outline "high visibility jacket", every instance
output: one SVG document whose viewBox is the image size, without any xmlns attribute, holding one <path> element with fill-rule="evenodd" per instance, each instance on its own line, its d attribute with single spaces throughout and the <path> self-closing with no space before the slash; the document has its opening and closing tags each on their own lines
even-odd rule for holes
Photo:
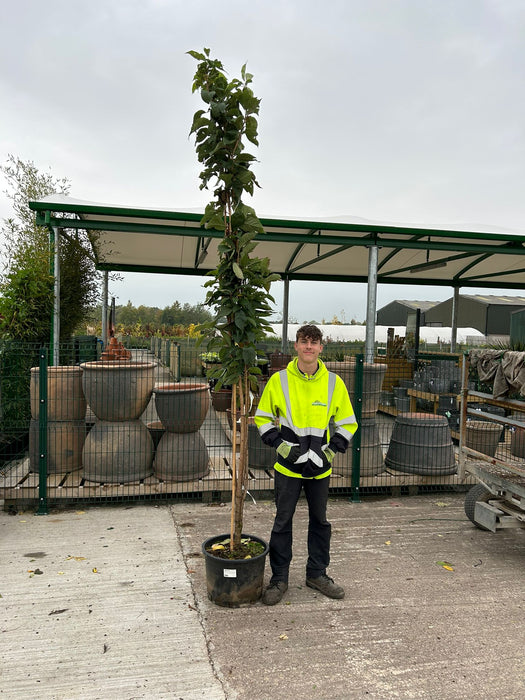
<svg viewBox="0 0 525 700">
<path fill-rule="evenodd" d="M 318 369 L 312 376 L 300 372 L 296 357 L 287 367 L 271 376 L 261 396 L 255 416 L 255 422 L 264 443 L 276 448 L 284 441 L 301 446 L 301 455 L 294 463 L 278 454 L 274 469 L 288 476 L 303 478 L 324 478 L 331 474 L 331 466 L 323 452 L 327 446 L 334 452 L 345 452 L 357 427 L 355 416 L 345 384 L 337 374 L 329 372 L 322 361 L 318 360 Z"/>
</svg>

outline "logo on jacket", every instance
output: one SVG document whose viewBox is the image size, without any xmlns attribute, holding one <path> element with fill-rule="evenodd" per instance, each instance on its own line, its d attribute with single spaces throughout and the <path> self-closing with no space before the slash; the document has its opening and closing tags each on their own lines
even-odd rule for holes
<svg viewBox="0 0 525 700">
<path fill-rule="evenodd" d="M 326 407 L 327 405 L 327 404 L 322 402 L 318 400 L 317 400 L 312 403 L 312 406 L 321 406 Z"/>
</svg>

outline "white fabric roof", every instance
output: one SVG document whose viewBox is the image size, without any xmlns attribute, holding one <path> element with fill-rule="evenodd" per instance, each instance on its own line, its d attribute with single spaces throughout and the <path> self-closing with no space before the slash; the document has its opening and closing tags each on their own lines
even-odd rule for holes
<svg viewBox="0 0 525 700">
<path fill-rule="evenodd" d="M 325 340 L 340 342 L 365 341 L 366 326 L 360 325 L 348 325 L 316 324 L 320 329 Z M 420 339 L 433 344 L 442 343 L 450 343 L 451 327 L 420 327 Z M 457 342 L 465 343 L 469 337 L 484 338 L 483 334 L 473 328 L 457 328 Z M 388 329 L 392 326 L 375 326 L 375 342 L 386 343 Z M 304 324 L 288 324 L 288 341 L 295 341 L 297 329 Z M 271 324 L 274 334 L 281 339 L 282 331 L 282 324 Z M 394 327 L 394 334 L 403 338 L 406 334 L 405 326 Z"/>
</svg>

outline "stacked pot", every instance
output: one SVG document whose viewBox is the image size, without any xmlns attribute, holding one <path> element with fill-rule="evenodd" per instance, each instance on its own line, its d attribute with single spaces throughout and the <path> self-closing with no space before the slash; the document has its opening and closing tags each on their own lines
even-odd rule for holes
<svg viewBox="0 0 525 700">
<path fill-rule="evenodd" d="M 363 363 L 363 384 L 362 397 L 356 397 L 355 386 L 356 364 L 355 358 L 350 357 L 341 362 L 325 362 L 327 369 L 336 373 L 343 379 L 348 390 L 350 398 L 355 409 L 357 398 L 362 398 L 362 405 L 361 422 L 359 428 L 361 432 L 360 465 L 360 476 L 374 476 L 384 471 L 384 460 L 376 418 L 383 381 L 387 368 L 386 363 Z M 352 474 L 353 458 L 352 444 L 344 454 L 338 453 L 334 459 L 333 466 L 333 472 L 348 477 Z"/>
<path fill-rule="evenodd" d="M 151 474 L 154 448 L 152 438 L 146 426 L 140 419 L 150 400 L 154 385 L 155 363 L 123 360 L 83 362 L 83 386 L 87 401 L 97 420 L 86 438 L 83 453 L 83 475 L 86 480 L 108 483 L 124 483 L 138 481 Z"/>
<path fill-rule="evenodd" d="M 85 416 L 86 412 L 86 401 L 82 385 L 82 370 L 76 366 L 55 366 L 47 368 L 47 473 L 65 473 L 80 469 L 82 462 L 82 451 L 86 434 Z M 40 369 L 34 366 L 31 370 L 30 391 L 31 414 L 29 442 L 30 471 L 39 472 L 39 457 Z"/>
<path fill-rule="evenodd" d="M 209 472 L 209 456 L 205 442 L 199 431 L 206 417 L 210 402 L 209 386 L 204 383 L 195 384 L 187 383 L 168 383 L 156 385 L 154 391 L 156 412 L 165 430 L 157 446 L 154 464 L 154 475 L 165 481 L 188 481 L 200 478 Z"/>
</svg>

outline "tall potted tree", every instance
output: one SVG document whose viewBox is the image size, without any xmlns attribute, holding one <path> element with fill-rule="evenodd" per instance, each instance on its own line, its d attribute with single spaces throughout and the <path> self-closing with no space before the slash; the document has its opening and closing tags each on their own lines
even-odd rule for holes
<svg viewBox="0 0 525 700">
<path fill-rule="evenodd" d="M 259 585 L 246 579 L 245 567 L 231 564 L 232 560 L 246 562 L 262 558 L 262 572 L 268 545 L 258 538 L 243 536 L 243 512 L 247 486 L 248 454 L 248 417 L 250 409 L 250 389 L 256 390 L 259 370 L 256 359 L 256 346 L 271 329 L 267 320 L 272 312 L 270 286 L 280 276 L 270 273 L 268 259 L 252 255 L 257 245 L 255 237 L 264 230 L 254 210 L 242 201 L 245 194 L 253 195 L 257 180 L 251 168 L 256 158 L 245 150 L 246 141 L 257 146 L 259 101 L 250 87 L 253 77 L 243 65 L 240 78 L 227 79 L 221 62 L 211 58 L 209 48 L 202 52 L 190 51 L 190 55 L 199 62 L 193 81 L 193 92 L 199 91 L 206 108 L 195 112 L 190 133 L 194 135 L 198 160 L 203 166 L 200 189 L 207 189 L 212 183 L 214 199 L 207 205 L 201 224 L 205 228 L 224 232 L 219 247 L 219 264 L 205 284 L 207 288 L 206 305 L 213 311 L 213 319 L 200 327 L 209 351 L 218 353 L 220 365 L 217 375 L 216 389 L 225 384 L 232 386 L 231 416 L 240 415 L 240 447 L 237 455 L 234 446 L 232 460 L 232 505 L 230 535 L 211 538 L 203 544 L 207 565 L 208 595 L 216 603 L 234 606 L 244 602 L 252 602 L 260 596 L 262 589 L 262 573 Z M 238 424 L 234 421 L 232 445 L 236 445 Z M 263 552 L 256 554 L 261 545 Z"/>
</svg>

